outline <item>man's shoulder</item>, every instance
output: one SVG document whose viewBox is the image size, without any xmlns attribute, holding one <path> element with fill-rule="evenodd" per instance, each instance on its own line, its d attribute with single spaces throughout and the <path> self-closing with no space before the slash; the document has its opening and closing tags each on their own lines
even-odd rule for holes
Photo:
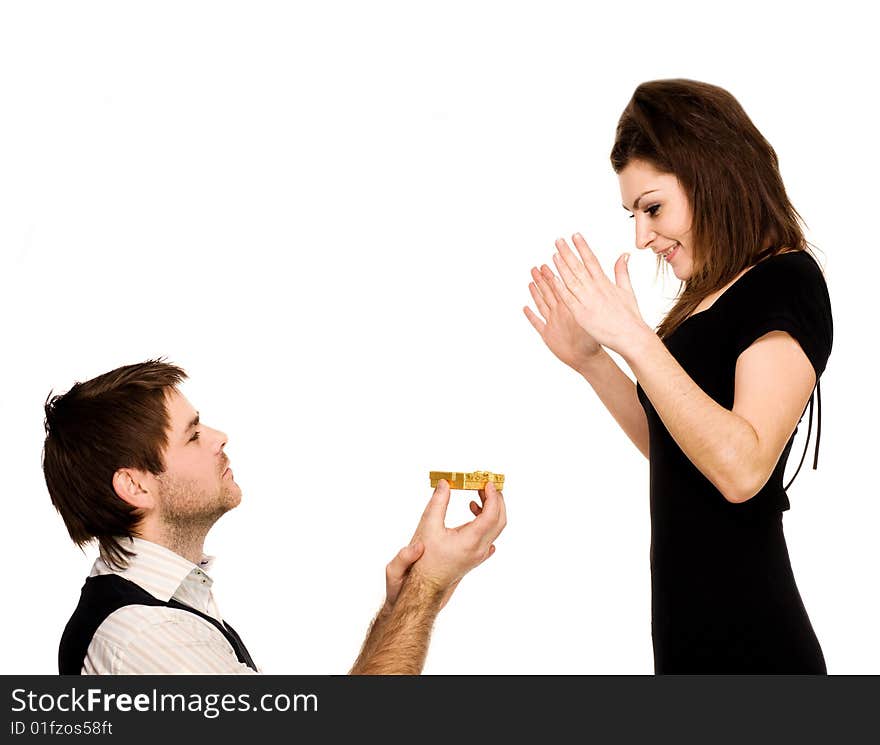
<svg viewBox="0 0 880 745">
<path fill-rule="evenodd" d="M 85 659 L 84 670 L 87 674 L 162 674 L 172 672 L 196 673 L 209 672 L 248 672 L 235 658 L 234 652 L 217 628 L 198 615 L 173 607 L 131 604 L 120 608 L 108 616 L 97 629 L 90 642 Z"/>
<path fill-rule="evenodd" d="M 208 621 L 193 612 L 163 605 L 132 603 L 119 608 L 108 615 L 98 627 L 94 637 L 102 636 L 118 641 L 135 642 L 149 636 L 153 642 L 156 635 L 171 634 L 180 642 L 205 640 L 222 634 Z"/>
</svg>

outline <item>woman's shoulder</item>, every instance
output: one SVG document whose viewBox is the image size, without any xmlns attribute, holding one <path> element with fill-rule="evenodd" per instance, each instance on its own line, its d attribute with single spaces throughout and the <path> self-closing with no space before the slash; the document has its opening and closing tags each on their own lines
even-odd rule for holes
<svg viewBox="0 0 880 745">
<path fill-rule="evenodd" d="M 809 318 L 812 322 L 825 324 L 831 315 L 831 303 L 828 289 L 821 267 L 808 251 L 787 251 L 775 254 L 754 265 L 734 285 L 735 292 L 729 292 L 724 308 L 735 325 L 745 327 L 756 324 L 761 325 L 771 318 L 792 317 Z"/>
<path fill-rule="evenodd" d="M 789 291 L 799 293 L 803 292 L 812 293 L 818 292 L 826 296 L 828 292 L 823 270 L 814 257 L 805 249 L 779 252 L 755 264 L 742 278 L 750 278 L 744 285 L 744 294 L 749 295 L 755 294 L 764 295 L 768 293 L 783 296 Z"/>
<path fill-rule="evenodd" d="M 763 274 L 789 274 L 793 273 L 797 276 L 823 276 L 822 268 L 809 251 L 805 250 L 792 249 L 778 252 L 764 259 L 753 267 L 752 271 L 761 267 Z"/>
<path fill-rule="evenodd" d="M 833 337 L 833 324 L 830 298 L 821 267 L 808 251 L 778 252 L 755 266 L 745 275 L 752 280 L 742 286 L 736 306 L 727 317 L 731 319 L 730 334 L 739 353 L 764 334 L 774 330 L 785 331 L 794 337 L 805 351 L 818 375 L 824 370 L 831 349 Z"/>
<path fill-rule="evenodd" d="M 810 318 L 814 322 L 824 322 L 831 314 L 831 302 L 828 288 L 822 268 L 808 251 L 798 250 L 777 253 L 752 267 L 743 279 L 751 279 L 743 284 L 738 297 L 740 310 L 745 317 L 751 316 L 757 318 L 788 316 Z"/>
</svg>

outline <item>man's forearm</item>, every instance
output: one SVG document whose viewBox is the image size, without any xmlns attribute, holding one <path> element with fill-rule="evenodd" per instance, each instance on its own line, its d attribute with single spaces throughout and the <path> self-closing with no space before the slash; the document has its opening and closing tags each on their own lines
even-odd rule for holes
<svg viewBox="0 0 880 745">
<path fill-rule="evenodd" d="M 371 623 L 359 654 L 349 674 L 357 674 L 357 672 L 373 655 L 382 637 L 382 630 L 390 615 L 390 607 L 386 601 Z"/>
<path fill-rule="evenodd" d="M 417 573 L 411 573 L 407 578 L 394 605 L 390 607 L 384 606 L 372 623 L 359 656 L 349 674 L 374 675 L 419 675 L 424 665 L 433 624 L 442 603 L 443 591 L 427 582 Z"/>
</svg>

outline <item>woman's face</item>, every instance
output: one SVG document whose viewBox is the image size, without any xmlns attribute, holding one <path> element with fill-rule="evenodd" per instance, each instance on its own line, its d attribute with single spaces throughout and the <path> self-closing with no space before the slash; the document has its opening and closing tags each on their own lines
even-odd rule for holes
<svg viewBox="0 0 880 745">
<path fill-rule="evenodd" d="M 641 249 L 649 248 L 668 262 L 677 278 L 683 281 L 689 279 L 693 272 L 693 248 L 691 240 L 692 212 L 688 198 L 675 175 L 657 171 L 652 165 L 640 160 L 633 160 L 618 174 L 624 209 L 632 213 L 635 224 L 636 246 Z"/>
</svg>

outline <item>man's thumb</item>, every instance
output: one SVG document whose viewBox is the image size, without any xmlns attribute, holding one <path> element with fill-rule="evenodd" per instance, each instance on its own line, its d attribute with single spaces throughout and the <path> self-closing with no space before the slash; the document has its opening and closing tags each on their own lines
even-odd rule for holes
<svg viewBox="0 0 880 745">
<path fill-rule="evenodd" d="M 424 516 L 442 523 L 444 522 L 448 505 L 450 498 L 450 488 L 448 483 L 445 479 L 441 479 L 438 484 L 425 510 Z"/>
</svg>

